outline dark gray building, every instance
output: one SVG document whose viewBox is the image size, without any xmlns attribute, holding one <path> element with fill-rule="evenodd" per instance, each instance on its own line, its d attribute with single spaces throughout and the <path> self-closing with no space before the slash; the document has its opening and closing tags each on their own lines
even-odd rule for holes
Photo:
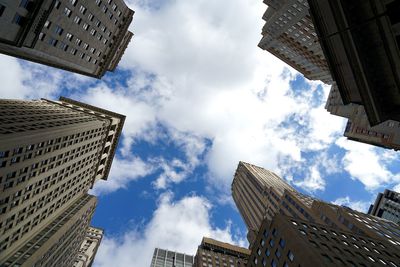
<svg viewBox="0 0 400 267">
<path fill-rule="evenodd" d="M 344 105 L 353 103 L 363 105 L 371 127 L 389 120 L 400 121 L 400 0 L 376 0 L 372 1 L 358 0 L 347 1 L 343 0 L 309 0 L 310 13 L 322 48 L 327 62 L 331 71 L 332 77 L 338 86 Z"/>
<path fill-rule="evenodd" d="M 127 7 L 123 0 L 0 0 L 0 52 L 9 55 L 58 68 L 93 77 L 100 78 L 108 71 L 114 71 L 133 35 L 128 29 L 133 17 L 134 12 Z"/>
<path fill-rule="evenodd" d="M 400 224 L 400 193 L 386 189 L 383 193 L 379 193 L 376 199 L 374 204 L 369 207 L 368 214 L 369 214 L 389 220 Z"/>
</svg>

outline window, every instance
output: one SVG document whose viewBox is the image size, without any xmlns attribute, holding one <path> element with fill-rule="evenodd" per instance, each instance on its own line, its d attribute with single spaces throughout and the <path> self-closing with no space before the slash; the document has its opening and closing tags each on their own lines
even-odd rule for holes
<svg viewBox="0 0 400 267">
<path fill-rule="evenodd" d="M 275 252 L 276 257 L 279 259 L 281 256 L 281 250 L 280 252 L 279 247 Z"/>
<path fill-rule="evenodd" d="M 83 47 L 86 51 L 87 50 L 89 46 L 86 42 L 85 44 L 84 42 Z"/>
<path fill-rule="evenodd" d="M 280 247 L 283 248 L 285 247 L 286 241 L 285 240 L 281 238 L 279 242 Z"/>
<path fill-rule="evenodd" d="M 269 243 L 272 248 L 274 245 L 274 240 L 272 238 Z"/>
<path fill-rule="evenodd" d="M 91 29 L 90 34 L 94 36 L 96 34 L 96 30 L 95 29 Z"/>
<path fill-rule="evenodd" d="M 92 15 L 94 14 L 90 13 L 88 15 L 88 20 L 91 21 L 92 21 L 94 16 Z"/>
<path fill-rule="evenodd" d="M 0 5 L 0 18 L 3 14 L 5 9 L 5 6 L 1 4 Z"/>
<path fill-rule="evenodd" d="M 15 24 L 22 26 L 25 24 L 25 17 L 22 16 L 17 13 L 16 13 L 14 17 L 12 22 Z"/>
<path fill-rule="evenodd" d="M 21 0 L 19 7 L 26 8 L 27 8 L 29 4 L 29 0 Z M 56 8 L 58 8 L 57 6 Z"/>
<path fill-rule="evenodd" d="M 277 262 L 273 259 L 271 262 L 271 266 L 273 267 L 277 267 Z"/>
<path fill-rule="evenodd" d="M 109 9 L 105 6 L 103 6 L 102 10 L 105 14 L 107 11 Z"/>
<path fill-rule="evenodd" d="M 99 34 L 98 33 L 97 38 L 99 41 L 103 38 L 101 34 Z"/>
<path fill-rule="evenodd" d="M 119 9 L 117 12 L 118 17 L 120 17 L 122 13 L 121 12 Z"/>
<path fill-rule="evenodd" d="M 65 51 L 67 51 L 68 47 L 69 46 L 64 43 L 62 42 L 61 41 L 60 48 L 61 49 Z"/>
<path fill-rule="evenodd" d="M 63 31 L 63 29 L 58 25 L 56 25 L 54 31 L 56 34 L 61 35 Z"/>
<path fill-rule="evenodd" d="M 79 10 L 82 14 L 86 14 L 85 13 L 87 9 L 82 5 L 81 5 Z"/>
<path fill-rule="evenodd" d="M 48 42 L 49 44 L 55 47 L 57 45 L 58 41 L 56 39 L 52 38 L 50 38 Z"/>
<path fill-rule="evenodd" d="M 64 13 L 63 11 L 64 15 L 66 15 L 67 17 L 71 17 L 70 16 L 72 12 L 69 8 L 65 7 L 64 9 Z"/>
<path fill-rule="evenodd" d="M 72 55 L 76 55 L 77 50 L 75 48 L 71 48 L 70 52 Z"/>
<path fill-rule="evenodd" d="M 96 50 L 96 49 L 92 47 L 91 49 L 90 47 L 90 52 L 94 54 Z"/>
<path fill-rule="evenodd" d="M 294 254 L 289 250 L 287 256 L 290 261 L 293 262 L 294 258 Z"/>
<path fill-rule="evenodd" d="M 70 41 L 71 41 L 71 40 L 73 37 L 74 36 L 70 33 L 66 33 L 66 34 L 65 38 Z"/>
<path fill-rule="evenodd" d="M 76 43 L 79 47 L 80 46 L 82 42 L 78 37 L 75 41 L 75 45 Z"/>
<path fill-rule="evenodd" d="M 268 258 L 270 255 L 270 251 L 267 247 L 265 254 Z"/>
<path fill-rule="evenodd" d="M 76 24 L 80 24 L 81 20 L 81 18 L 77 16 L 75 16 L 74 21 Z"/>
<path fill-rule="evenodd" d="M 96 3 L 99 7 L 101 4 L 101 0 L 96 0 Z"/>
<path fill-rule="evenodd" d="M 70 0 L 68 1 L 72 4 L 70 5 L 76 6 L 77 0 Z"/>
<path fill-rule="evenodd" d="M 88 30 L 89 26 L 87 23 L 84 23 L 82 27 L 84 30 Z"/>
<path fill-rule="evenodd" d="M 40 31 L 38 39 L 42 41 L 44 39 L 45 35 L 42 31 L 41 33 Z"/>
</svg>

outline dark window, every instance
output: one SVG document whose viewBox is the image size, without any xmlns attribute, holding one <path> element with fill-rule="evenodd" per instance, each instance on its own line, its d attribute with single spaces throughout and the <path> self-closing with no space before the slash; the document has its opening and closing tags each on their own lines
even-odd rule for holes
<svg viewBox="0 0 400 267">
<path fill-rule="evenodd" d="M 21 26 L 23 26 L 24 25 L 26 20 L 25 21 L 25 17 L 22 16 L 17 13 L 16 13 L 14 17 L 12 22 L 15 24 L 17 24 Z"/>
<path fill-rule="evenodd" d="M 283 248 L 285 247 L 286 241 L 285 240 L 281 238 L 279 242 L 280 247 Z"/>
<path fill-rule="evenodd" d="M 5 9 L 5 6 L 0 4 L 0 18 L 3 14 Z"/>
<path fill-rule="evenodd" d="M 281 256 L 281 250 L 280 252 L 279 247 L 275 252 L 276 257 L 279 259 Z"/>
<path fill-rule="evenodd" d="M 57 9 L 59 8 L 61 4 L 59 0 L 56 0 L 55 3 L 54 7 Z"/>
<path fill-rule="evenodd" d="M 273 267 L 277 267 L 277 262 L 273 259 L 271 262 L 271 266 Z"/>
<path fill-rule="evenodd" d="M 58 42 L 56 39 L 50 38 L 49 40 L 49 44 L 53 46 L 56 46 Z"/>
<path fill-rule="evenodd" d="M 61 35 L 63 31 L 63 29 L 59 26 L 57 24 L 54 30 L 54 31 L 56 34 Z"/>
</svg>

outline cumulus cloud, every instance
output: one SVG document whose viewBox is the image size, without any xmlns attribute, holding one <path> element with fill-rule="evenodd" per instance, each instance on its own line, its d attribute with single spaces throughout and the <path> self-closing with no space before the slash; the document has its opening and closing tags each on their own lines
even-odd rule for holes
<svg viewBox="0 0 400 267">
<path fill-rule="evenodd" d="M 155 171 L 154 167 L 150 164 L 137 157 L 133 157 L 126 159 L 122 159 L 115 157 L 111 168 L 109 176 L 107 181 L 100 180 L 96 182 L 94 187 L 91 191 L 92 194 L 98 195 L 113 192 L 121 188 L 126 188 L 129 182 L 147 176 Z"/>
<path fill-rule="evenodd" d="M 123 236 L 117 237 L 110 237 L 106 235 L 102 242 L 98 252 L 96 256 L 94 266 L 103 267 L 114 266 L 114 267 L 137 266 L 149 266 L 151 261 L 153 250 L 157 247 L 194 255 L 203 236 L 211 237 L 226 242 L 243 245 L 247 243 L 243 240 L 235 238 L 231 231 L 231 225 L 228 221 L 225 228 L 219 228 L 212 225 L 210 213 L 212 207 L 210 203 L 202 197 L 193 195 L 185 197 L 175 202 L 171 193 L 164 193 L 160 198 L 158 207 L 154 212 L 150 222 L 142 229 L 135 228 L 126 232 Z"/>
<path fill-rule="evenodd" d="M 351 208 L 352 209 L 362 212 L 367 212 L 368 209 L 370 204 L 372 203 L 363 201 L 358 201 L 350 200 L 352 199 L 348 196 L 344 197 L 342 197 L 337 199 L 334 201 L 332 201 L 333 204 L 338 205 L 343 205 Z"/>
<path fill-rule="evenodd" d="M 377 188 L 391 184 L 400 182 L 400 174 L 391 172 L 390 167 L 391 163 L 397 162 L 400 158 L 396 152 L 381 149 L 360 143 L 350 141 L 343 137 L 337 140 L 336 144 L 345 150 L 346 152 L 342 160 L 345 170 L 350 174 L 352 179 L 358 180 L 369 190 L 377 189 Z"/>
</svg>

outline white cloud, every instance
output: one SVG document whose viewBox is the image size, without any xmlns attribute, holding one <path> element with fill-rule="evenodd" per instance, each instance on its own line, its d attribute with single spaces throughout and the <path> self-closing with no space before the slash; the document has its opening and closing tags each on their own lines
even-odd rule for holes
<svg viewBox="0 0 400 267">
<path fill-rule="evenodd" d="M 325 180 L 322 178 L 317 166 L 314 165 L 309 168 L 308 174 L 303 180 L 294 182 L 295 185 L 305 189 L 305 190 L 310 191 L 323 190 L 325 187 Z"/>
<path fill-rule="evenodd" d="M 154 167 L 151 165 L 143 161 L 139 158 L 135 157 L 127 159 L 120 159 L 116 156 L 113 161 L 109 176 L 106 182 L 101 180 L 96 182 L 94 187 L 91 191 L 92 194 L 98 195 L 113 192 L 121 188 L 126 188 L 129 182 L 146 176 L 154 172 Z"/>
<path fill-rule="evenodd" d="M 337 199 L 334 201 L 332 201 L 333 204 L 338 205 L 343 205 L 351 208 L 352 209 L 362 212 L 367 212 L 368 209 L 371 203 L 370 202 L 360 201 L 355 201 L 351 200 L 349 196 L 345 196 L 347 197 L 342 197 Z"/>
<path fill-rule="evenodd" d="M 205 199 L 199 196 L 187 196 L 175 202 L 171 193 L 166 193 L 160 196 L 159 204 L 148 224 L 144 226 L 143 232 L 138 229 L 127 231 L 122 237 L 108 237 L 107 234 L 103 240 L 96 256 L 94 266 L 103 267 L 114 266 L 114 267 L 137 266 L 149 266 L 151 261 L 153 251 L 156 247 L 184 253 L 194 255 L 203 236 L 211 237 L 221 241 L 232 243 L 240 242 L 242 246 L 246 241 L 234 239 L 231 232 L 231 225 L 228 221 L 224 229 L 213 226 L 210 222 L 210 216 L 211 204 Z"/>
<path fill-rule="evenodd" d="M 346 152 L 342 160 L 345 170 L 350 174 L 353 179 L 356 179 L 363 183 L 367 190 L 371 190 L 391 184 L 400 182 L 400 174 L 392 173 L 389 168 L 390 164 L 399 160 L 400 159 L 399 155 L 392 151 L 389 151 L 368 145 L 348 140 L 343 137 L 338 139 L 336 143 L 339 147 L 343 148 Z"/>
</svg>

